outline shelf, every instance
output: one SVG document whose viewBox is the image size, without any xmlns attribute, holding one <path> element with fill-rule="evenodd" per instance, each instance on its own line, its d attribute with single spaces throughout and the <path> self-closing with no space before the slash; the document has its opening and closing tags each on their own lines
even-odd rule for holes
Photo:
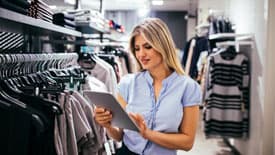
<svg viewBox="0 0 275 155">
<path fill-rule="evenodd" d="M 102 28 L 99 27 L 92 23 L 88 22 L 78 22 L 77 24 L 76 22 L 77 29 L 83 33 L 85 34 L 100 33 L 109 33 L 109 30 Z"/>
<path fill-rule="evenodd" d="M 125 34 L 112 29 L 111 29 L 109 33 L 103 35 L 104 40 L 105 39 L 109 39 L 111 41 L 116 41 L 121 42 L 125 41 L 124 36 L 125 38 Z M 128 41 L 127 39 L 126 41 Z"/>
<path fill-rule="evenodd" d="M 77 31 L 68 29 L 48 22 L 44 21 L 40 19 L 36 19 L 25 15 L 14 12 L 0 7 L 0 31 L 4 31 L 18 33 L 29 34 L 38 36 L 43 35 L 69 35 L 79 37 L 83 36 L 82 35 L 82 33 Z"/>
<path fill-rule="evenodd" d="M 233 38 L 237 39 L 238 38 L 244 37 L 245 38 L 250 37 L 251 39 L 252 35 L 253 34 L 243 34 L 229 33 L 220 33 L 216 34 L 213 34 L 209 35 L 209 40 L 220 39 Z"/>
<path fill-rule="evenodd" d="M 251 41 L 223 41 L 225 42 L 220 42 L 216 43 L 217 48 L 218 47 L 227 46 L 236 46 L 234 45 L 240 46 L 245 45 L 252 46 L 253 44 L 253 42 Z"/>
</svg>

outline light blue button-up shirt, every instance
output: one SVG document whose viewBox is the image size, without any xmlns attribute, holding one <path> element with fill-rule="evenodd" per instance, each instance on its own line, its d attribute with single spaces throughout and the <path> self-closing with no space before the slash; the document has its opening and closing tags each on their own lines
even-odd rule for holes
<svg viewBox="0 0 275 155">
<path fill-rule="evenodd" d="M 192 79 L 187 76 L 176 74 L 178 73 L 174 72 L 162 81 L 162 88 L 157 101 L 155 101 L 153 84 L 153 80 L 151 76 L 148 71 L 144 71 L 134 74 L 129 74 L 124 76 L 119 83 L 118 90 L 120 94 L 127 103 L 126 110 L 128 112 L 132 112 L 141 114 L 144 118 L 148 128 L 156 131 L 165 132 L 163 133 L 178 132 L 179 128 L 183 115 L 183 108 L 187 106 L 191 106 L 200 104 L 201 97 L 201 93 L 199 85 Z M 145 139 L 137 132 L 132 131 L 124 129 L 124 133 L 123 140 L 128 149 L 136 153 L 144 155 L 176 155 L 176 150 L 167 149 L 155 143 L 149 141 Z"/>
</svg>

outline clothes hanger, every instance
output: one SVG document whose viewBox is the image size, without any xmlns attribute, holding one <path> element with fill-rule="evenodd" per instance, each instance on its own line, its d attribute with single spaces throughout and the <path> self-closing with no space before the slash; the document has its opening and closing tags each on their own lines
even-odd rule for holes
<svg viewBox="0 0 275 155">
<path fill-rule="evenodd" d="M 236 50 L 234 46 L 230 46 L 226 48 L 225 51 L 221 52 L 220 55 L 221 55 L 223 59 L 229 60 L 234 59 L 237 54 Z"/>
<path fill-rule="evenodd" d="M 13 84 L 11 84 L 15 81 L 8 79 L 7 80 L 3 80 L 0 82 L 2 89 L 7 94 L 9 94 L 6 96 L 12 96 L 10 97 L 18 100 L 28 105 L 37 106 L 42 106 L 48 110 L 49 110 L 57 114 L 61 114 L 62 112 L 62 110 L 59 104 L 55 102 L 46 99 L 40 98 L 42 97 L 35 96 L 25 93 L 18 88 Z"/>
</svg>

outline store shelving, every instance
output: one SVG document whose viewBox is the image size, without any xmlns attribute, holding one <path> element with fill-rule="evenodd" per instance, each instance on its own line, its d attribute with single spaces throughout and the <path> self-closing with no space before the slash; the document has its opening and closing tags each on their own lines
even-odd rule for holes
<svg viewBox="0 0 275 155">
<path fill-rule="evenodd" d="M 109 29 L 98 27 L 100 26 L 95 26 L 97 25 L 90 22 L 81 22 L 76 24 L 79 31 L 80 31 L 85 34 L 100 33 L 109 33 Z"/>
<path fill-rule="evenodd" d="M 37 36 L 50 35 L 68 35 L 77 37 L 81 37 L 82 33 L 78 31 L 65 28 L 39 19 L 37 19 L 24 15 L 5 9 L 0 7 L 0 31 L 5 31 L 17 33 L 29 34 Z"/>
</svg>

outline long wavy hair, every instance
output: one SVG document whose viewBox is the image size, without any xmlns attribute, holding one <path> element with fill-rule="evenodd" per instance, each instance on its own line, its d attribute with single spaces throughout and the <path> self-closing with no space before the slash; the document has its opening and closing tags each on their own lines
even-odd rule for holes
<svg viewBox="0 0 275 155">
<path fill-rule="evenodd" d="M 178 57 L 176 48 L 170 32 L 167 26 L 161 19 L 157 18 L 147 18 L 141 23 L 134 27 L 130 37 L 130 50 L 134 56 L 135 56 L 135 38 L 138 34 L 139 35 L 143 36 L 147 43 L 151 45 L 156 51 L 160 53 L 166 65 L 171 69 L 175 71 L 179 74 L 183 75 L 184 71 L 182 67 Z M 142 70 L 141 64 L 139 63 L 136 57 L 135 57 L 140 67 L 139 68 Z"/>
</svg>

